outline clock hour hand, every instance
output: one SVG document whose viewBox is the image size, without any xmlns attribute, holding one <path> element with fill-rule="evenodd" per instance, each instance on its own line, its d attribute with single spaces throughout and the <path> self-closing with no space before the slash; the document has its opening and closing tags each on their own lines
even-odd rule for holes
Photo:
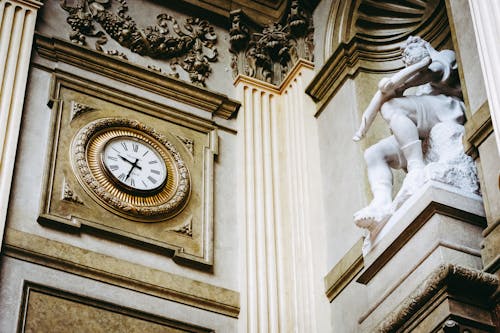
<svg viewBox="0 0 500 333">
<path fill-rule="evenodd" d="M 141 167 L 137 165 L 138 160 L 137 158 L 135 162 L 132 162 L 126 158 L 120 155 L 118 155 L 121 159 L 127 162 L 133 166 L 132 170 L 134 167 L 140 169 L 138 170 L 142 170 L 142 168 Z"/>
</svg>

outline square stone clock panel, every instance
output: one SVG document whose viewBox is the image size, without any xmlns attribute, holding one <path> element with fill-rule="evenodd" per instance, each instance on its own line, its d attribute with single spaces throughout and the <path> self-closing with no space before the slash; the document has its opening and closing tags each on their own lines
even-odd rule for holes
<svg viewBox="0 0 500 333">
<path fill-rule="evenodd" d="M 52 97 L 53 109 L 49 147 L 41 210 L 38 221 L 43 224 L 65 225 L 84 230 L 82 226 L 103 231 L 107 234 L 152 248 L 162 249 L 177 261 L 208 269 L 213 265 L 213 172 L 214 157 L 217 152 L 217 130 L 210 122 L 155 103 L 86 81 L 55 73 Z"/>
</svg>

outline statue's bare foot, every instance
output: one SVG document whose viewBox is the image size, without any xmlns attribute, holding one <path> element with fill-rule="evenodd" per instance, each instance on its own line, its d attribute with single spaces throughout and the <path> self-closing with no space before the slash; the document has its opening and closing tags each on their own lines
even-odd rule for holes
<svg viewBox="0 0 500 333">
<path fill-rule="evenodd" d="M 379 226 L 387 221 L 391 217 L 392 213 L 391 204 L 381 205 L 376 205 L 372 202 L 370 205 L 358 211 L 354 215 L 354 221 L 357 226 L 363 228 L 370 230 L 375 230 Z"/>
</svg>

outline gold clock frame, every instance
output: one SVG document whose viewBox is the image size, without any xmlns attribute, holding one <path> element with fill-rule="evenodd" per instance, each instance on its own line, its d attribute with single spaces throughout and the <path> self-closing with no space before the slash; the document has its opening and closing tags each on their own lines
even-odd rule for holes
<svg viewBox="0 0 500 333">
<path fill-rule="evenodd" d="M 129 193 L 136 195 L 148 196 L 149 195 L 155 194 L 162 190 L 167 181 L 168 173 L 167 165 L 163 156 L 158 152 L 157 156 L 158 155 L 162 161 L 165 169 L 165 178 L 160 184 L 155 187 L 151 189 L 142 190 L 134 187 L 130 186 L 116 178 L 116 177 L 108 167 L 104 161 L 105 159 L 105 154 L 106 146 L 113 141 L 123 138 L 127 138 L 130 140 L 138 142 L 144 145 L 148 145 L 153 150 L 158 150 L 143 140 L 135 136 L 136 135 L 132 136 L 128 133 L 123 135 L 117 135 L 112 138 L 105 140 L 99 150 L 100 164 L 103 169 L 110 178 L 112 182 L 123 190 Z"/>
<path fill-rule="evenodd" d="M 115 212 L 142 222 L 150 222 L 173 217 L 183 209 L 190 196 L 190 175 L 185 163 L 174 145 L 164 136 L 151 127 L 138 121 L 124 118 L 106 118 L 95 120 L 84 126 L 76 135 L 71 146 L 72 166 L 78 180 L 87 193 Z M 139 139 L 149 144 L 159 153 L 166 165 L 168 177 L 165 185 L 159 192 L 148 195 L 138 192 L 124 191 L 108 176 L 101 162 L 101 155 L 105 144 L 111 140 L 121 136 L 125 136 Z"/>
</svg>

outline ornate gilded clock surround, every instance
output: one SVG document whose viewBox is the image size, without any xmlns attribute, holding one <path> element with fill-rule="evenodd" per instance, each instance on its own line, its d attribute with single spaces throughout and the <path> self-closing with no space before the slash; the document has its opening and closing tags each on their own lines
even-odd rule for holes
<svg viewBox="0 0 500 333">
<path fill-rule="evenodd" d="M 96 197 L 108 207 L 119 214 L 125 214 L 142 222 L 146 222 L 169 218 L 179 213 L 188 201 L 190 193 L 190 177 L 189 172 L 181 156 L 173 144 L 164 136 L 151 127 L 138 121 L 122 118 L 105 118 L 93 121 L 82 128 L 75 137 L 72 146 L 72 164 L 79 181 L 87 192 Z M 165 185 L 159 192 L 149 196 L 135 195 L 121 190 L 104 174 L 100 159 L 100 155 L 103 147 L 111 138 L 120 136 L 128 136 L 140 139 L 151 145 L 159 152 L 166 164 L 169 176 Z"/>
</svg>

